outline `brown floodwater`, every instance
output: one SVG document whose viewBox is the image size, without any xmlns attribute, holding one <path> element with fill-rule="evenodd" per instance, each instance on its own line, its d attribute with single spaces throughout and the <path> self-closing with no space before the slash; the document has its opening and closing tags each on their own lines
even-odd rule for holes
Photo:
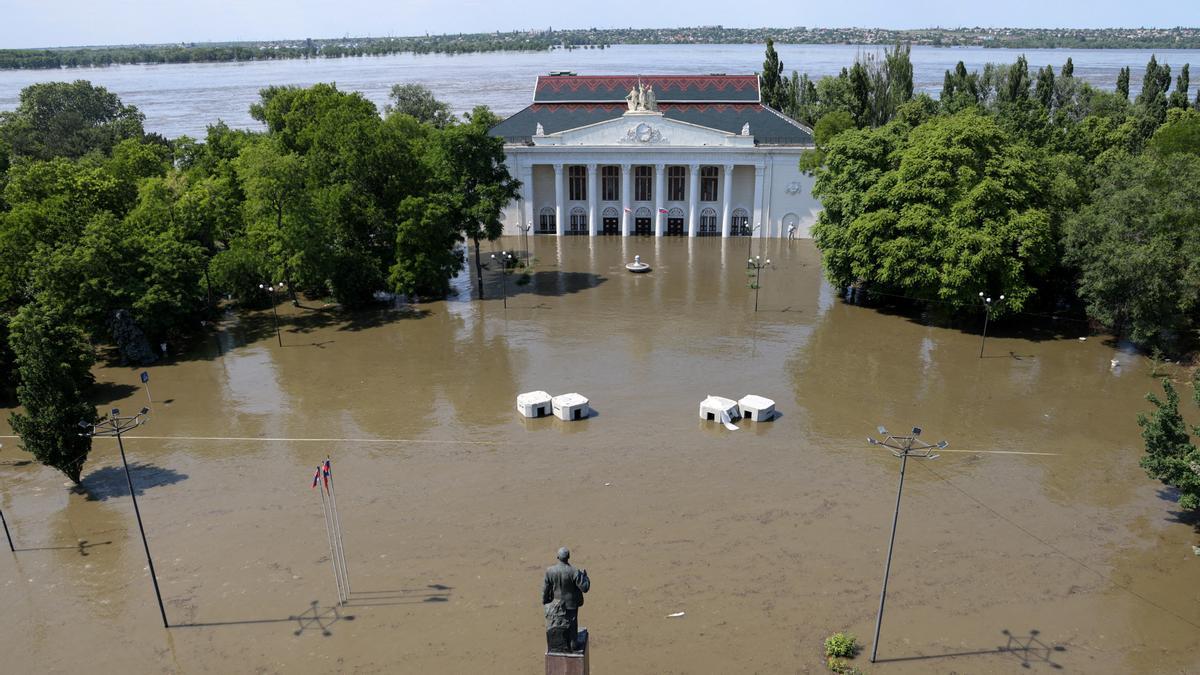
<svg viewBox="0 0 1200 675">
<path fill-rule="evenodd" d="M 937 461 L 910 461 L 877 665 L 856 659 L 868 672 L 1183 672 L 1200 672 L 1200 565 L 1193 526 L 1179 520 L 1175 502 L 1136 465 L 1142 449 L 1135 417 L 1154 385 L 1148 362 L 1069 322 L 1038 333 L 1010 329 L 988 339 L 982 360 L 979 333 L 928 325 L 919 318 L 846 304 L 823 279 L 812 242 L 768 241 L 757 314 L 745 267 L 746 240 L 533 238 L 534 272 L 528 284 L 509 277 L 505 310 L 500 277 L 490 270 L 483 302 L 470 297 L 471 278 L 458 279 L 459 299 L 343 317 L 314 301 L 279 307 L 284 347 L 278 347 L 269 310 L 233 314 L 191 350 L 151 368 L 152 420 L 125 440 L 172 630 L 162 629 L 114 441 L 97 438 L 80 494 L 68 490 L 60 473 L 32 464 L 11 437 L 0 454 L 0 503 L 21 552 L 0 555 L 0 649 L 4 673 L 459 673 L 535 673 L 542 668 L 541 574 L 563 544 L 594 581 L 580 620 L 592 634 L 592 664 L 596 673 L 822 673 L 821 642 L 834 631 L 853 631 L 869 651 L 898 475 L 898 460 L 865 442 L 879 424 L 952 443 Z M 353 599 L 338 610 L 318 494 L 309 487 L 314 465 L 328 453 L 333 459 Z M 776 400 L 780 417 L 733 432 L 697 418 L 697 406 L 707 393 L 735 398 L 752 393 Z M 516 394 L 535 389 L 589 396 L 597 414 L 585 421 L 523 420 L 513 408 Z M 99 408 L 138 409 L 147 399 L 134 368 L 98 367 Z M 654 271 L 634 276 L 621 267 L 639 253 Z"/>
</svg>

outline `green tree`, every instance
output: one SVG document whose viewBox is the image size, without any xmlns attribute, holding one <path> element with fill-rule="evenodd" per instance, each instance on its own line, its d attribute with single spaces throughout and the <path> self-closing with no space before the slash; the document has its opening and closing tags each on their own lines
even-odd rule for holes
<svg viewBox="0 0 1200 675">
<path fill-rule="evenodd" d="M 94 151 L 107 153 L 122 140 L 141 138 L 143 134 L 143 116 L 136 107 L 124 105 L 117 96 L 82 79 L 71 83 L 53 82 L 34 84 L 21 91 L 17 107 L 14 111 L 0 114 L 0 134 L 11 148 L 12 155 L 44 160 L 58 157 L 77 158 Z"/>
<path fill-rule="evenodd" d="M 1181 152 L 1200 156 L 1200 111 L 1187 109 L 1189 110 L 1173 110 L 1169 113 L 1167 122 L 1156 130 L 1148 144 L 1149 149 L 1161 155 L 1169 155 Z"/>
<path fill-rule="evenodd" d="M 1035 98 L 1047 109 L 1051 108 L 1054 99 L 1055 87 L 1055 81 L 1054 72 L 1051 66 L 1048 65 L 1038 70 L 1035 91 Z"/>
<path fill-rule="evenodd" d="M 1182 67 L 1178 76 L 1177 76 L 1175 89 L 1171 94 L 1168 100 L 1168 109 L 1187 109 L 1189 106 L 1189 72 L 1190 64 L 1185 63 Z"/>
<path fill-rule="evenodd" d="M 1139 464 L 1150 478 L 1156 479 L 1179 491 L 1179 506 L 1187 510 L 1200 510 L 1200 451 L 1191 443 L 1187 427 L 1179 411 L 1179 396 L 1170 381 L 1164 378 L 1162 384 L 1166 399 L 1161 399 L 1151 392 L 1145 397 L 1155 408 L 1149 416 L 1139 412 L 1137 421 L 1142 430 L 1146 454 L 1140 459 Z M 1193 428 L 1191 433 L 1200 433 L 1200 429 Z"/>
<path fill-rule="evenodd" d="M 1063 78 L 1073 78 L 1074 67 L 1072 59 L 1069 55 L 1062 68 L 1059 75 Z"/>
<path fill-rule="evenodd" d="M 784 67 L 774 47 L 773 39 L 768 37 L 762 71 L 760 77 L 760 93 L 762 102 L 769 107 L 782 111 L 786 105 L 785 96 L 786 92 L 782 74 Z"/>
<path fill-rule="evenodd" d="M 1067 221 L 1065 228 L 1065 260 L 1078 271 L 1078 295 L 1086 304 L 1088 315 L 1111 329 L 1130 336 L 1137 343 L 1176 351 L 1185 348 L 1197 323 L 1200 300 L 1200 156 L 1181 152 L 1165 156 L 1149 153 L 1115 163 L 1098 184 L 1089 203 Z"/>
<path fill-rule="evenodd" d="M 1124 99 L 1128 100 L 1129 94 L 1130 68 L 1127 66 L 1120 69 L 1116 84 L 1116 91 Z"/>
<path fill-rule="evenodd" d="M 994 121 L 973 109 L 950 116 L 932 118 L 909 132 L 908 125 L 900 120 L 873 131 L 844 131 L 828 143 L 825 165 L 818 170 L 813 193 L 825 205 L 813 233 L 822 254 L 827 277 L 838 286 L 859 282 L 910 297 L 942 301 L 973 308 L 979 291 L 1004 292 L 1009 311 L 1019 311 L 1033 296 L 1056 260 L 1055 233 L 1049 208 L 1052 197 L 1049 168 L 1039 152 L 1009 139 Z"/>
<path fill-rule="evenodd" d="M 443 128 L 454 123 L 455 119 L 449 105 L 435 98 L 431 90 L 422 84 L 394 84 L 389 95 L 391 103 L 384 108 L 387 115 L 400 114 L 410 115 L 420 122 L 433 125 L 438 128 Z"/>
<path fill-rule="evenodd" d="M 1165 64 L 1159 65 L 1153 54 L 1147 65 L 1143 79 L 1142 90 L 1136 101 L 1150 121 L 1151 125 L 1151 131 L 1165 120 L 1167 107 L 1167 95 L 1171 82 L 1169 65 Z"/>
<path fill-rule="evenodd" d="M 855 127 L 854 122 L 849 112 L 842 110 L 826 113 L 813 128 L 814 149 L 804 151 L 799 161 L 801 171 L 811 174 L 824 163 L 826 149 L 830 140 L 842 132 Z"/>
<path fill-rule="evenodd" d="M 10 339 L 20 380 L 16 395 L 25 412 L 10 414 L 9 423 L 20 438 L 21 446 L 42 463 L 57 469 L 78 485 L 91 445 L 91 437 L 80 435 L 79 421 L 94 421 L 96 412 L 83 396 L 93 380 L 90 370 L 94 357 L 83 331 L 71 324 L 62 310 L 35 301 L 22 306 L 10 323 Z"/>
<path fill-rule="evenodd" d="M 428 196 L 406 198 L 399 208 L 399 224 L 396 243 L 396 261 L 390 271 L 389 280 L 393 291 L 407 295 L 436 298 L 445 296 L 450 290 L 450 280 L 463 268 L 462 252 L 456 245 L 462 241 L 462 232 L 455 225 L 455 213 L 459 208 L 456 197 L 452 195 L 437 194 Z"/>
</svg>

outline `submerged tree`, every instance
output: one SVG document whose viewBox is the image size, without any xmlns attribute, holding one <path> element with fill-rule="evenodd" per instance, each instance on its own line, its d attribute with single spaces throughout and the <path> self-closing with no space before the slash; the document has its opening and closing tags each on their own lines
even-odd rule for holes
<svg viewBox="0 0 1200 675">
<path fill-rule="evenodd" d="M 17 391 L 18 400 L 25 410 L 25 414 L 13 413 L 8 420 L 20 439 L 22 447 L 43 464 L 58 469 L 76 484 L 80 482 L 82 470 L 91 447 L 91 438 L 80 434 L 79 422 L 95 420 L 95 409 L 84 399 L 84 393 L 94 380 L 89 370 L 95 358 L 83 331 L 70 323 L 62 310 L 34 301 L 22 307 L 10 323 L 10 338 L 20 382 Z"/>
<path fill-rule="evenodd" d="M 1187 427 L 1179 411 L 1179 395 L 1168 379 L 1163 378 L 1162 383 L 1166 399 L 1161 399 L 1152 393 L 1146 395 L 1146 399 L 1156 407 L 1149 416 L 1139 413 L 1137 421 L 1142 430 L 1146 454 L 1140 459 L 1139 464 L 1149 476 L 1179 491 L 1178 505 L 1187 510 L 1200 509 L 1200 451 L 1191 443 Z M 1200 405 L 1200 390 L 1196 391 L 1195 399 Z M 1200 433 L 1200 429 L 1193 428 L 1191 433 Z"/>
</svg>

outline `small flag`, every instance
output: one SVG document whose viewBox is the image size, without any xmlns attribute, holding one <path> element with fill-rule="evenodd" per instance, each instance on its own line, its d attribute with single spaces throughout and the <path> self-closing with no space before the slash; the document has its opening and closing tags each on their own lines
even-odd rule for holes
<svg viewBox="0 0 1200 675">
<path fill-rule="evenodd" d="M 329 460 L 327 459 L 321 466 L 323 469 L 325 489 L 328 491 L 329 487 L 329 483 L 331 472 L 331 465 Z"/>
<path fill-rule="evenodd" d="M 632 213 L 632 209 L 628 207 L 625 207 L 624 210 L 625 213 Z"/>
<path fill-rule="evenodd" d="M 320 479 L 321 475 L 321 469 L 322 468 L 318 467 L 314 475 L 314 476 L 311 488 L 316 488 Z"/>
<path fill-rule="evenodd" d="M 664 208 L 661 208 L 657 211 L 661 214 L 667 214 L 668 212 L 668 210 Z"/>
</svg>

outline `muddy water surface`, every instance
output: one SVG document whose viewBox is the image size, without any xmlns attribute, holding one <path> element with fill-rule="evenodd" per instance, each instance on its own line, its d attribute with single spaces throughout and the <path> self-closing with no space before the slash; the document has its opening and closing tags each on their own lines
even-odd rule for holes
<svg viewBox="0 0 1200 675">
<path fill-rule="evenodd" d="M 978 335 L 842 303 L 822 278 L 811 242 L 769 242 L 757 314 L 745 267 L 746 241 L 534 238 L 535 272 L 525 285 L 487 271 L 486 300 L 471 299 L 467 277 L 459 299 L 343 317 L 316 302 L 280 307 L 283 347 L 277 345 L 269 311 L 230 315 L 209 339 L 150 371 L 154 407 L 151 422 L 126 441 L 169 617 L 178 628 L 162 630 L 114 442 L 98 439 L 79 495 L 66 490 L 60 474 L 28 463 L 12 438 L 2 439 L 0 501 L 21 553 L 0 555 L 0 644 L 6 673 L 540 672 L 544 641 L 539 599 L 541 572 L 564 543 L 594 580 L 580 619 L 592 632 L 595 673 L 821 673 L 820 640 L 845 629 L 869 643 L 895 493 L 898 461 L 864 443 L 876 426 L 923 426 L 929 440 L 948 439 L 952 450 L 931 462 L 910 462 L 878 664 L 868 672 L 1156 672 L 1200 671 L 1200 559 L 1192 554 L 1193 528 L 1176 520 L 1174 503 L 1136 467 L 1141 445 L 1134 417 L 1152 383 L 1146 363 L 1066 324 L 1050 334 L 990 336 L 981 360 Z M 354 598 L 338 610 L 318 497 L 308 486 L 315 463 L 332 454 Z M 777 400 L 780 418 L 733 432 L 697 419 L 697 404 L 709 393 L 734 398 L 753 392 Z M 518 418 L 515 394 L 535 389 L 588 395 L 597 415 L 578 423 Z M 146 401 L 134 368 L 97 368 L 104 407 L 137 408 Z M 621 267 L 639 253 L 655 270 L 631 276 Z"/>
</svg>

